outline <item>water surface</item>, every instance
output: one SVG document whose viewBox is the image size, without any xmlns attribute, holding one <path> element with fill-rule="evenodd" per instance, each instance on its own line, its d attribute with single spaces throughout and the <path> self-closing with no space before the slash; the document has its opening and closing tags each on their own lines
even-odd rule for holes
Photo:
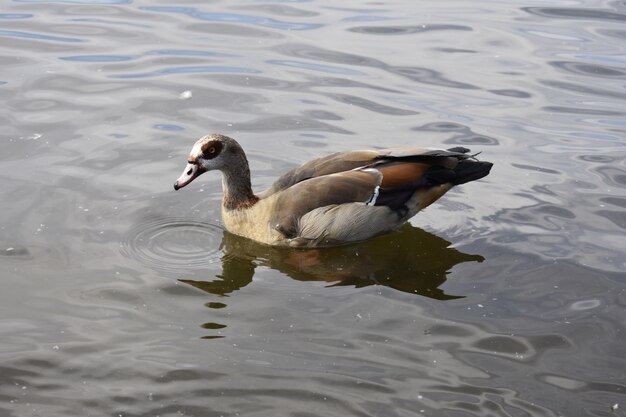
<svg viewBox="0 0 626 417">
<path fill-rule="evenodd" d="M 49 0 L 6 1 L 0 15 L 1 180 L 0 218 L 0 415 L 5 416 L 486 416 L 623 416 L 625 398 L 626 214 L 626 89 L 626 5 L 618 1 L 546 2 L 371 2 L 281 1 L 205 2 Z M 280 173 L 317 156 L 341 150 L 400 145 L 466 146 L 496 164 L 489 178 L 457 188 L 394 234 L 343 248 L 300 251 L 268 248 L 225 233 L 220 220 L 221 179 L 208 173 L 180 192 L 171 190 L 194 140 L 211 131 L 235 136 L 248 152 L 256 190 L 269 186 Z"/>
</svg>

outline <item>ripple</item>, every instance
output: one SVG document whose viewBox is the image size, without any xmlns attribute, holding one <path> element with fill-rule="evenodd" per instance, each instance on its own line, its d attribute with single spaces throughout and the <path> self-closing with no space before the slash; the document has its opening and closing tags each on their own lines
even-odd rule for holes
<svg viewBox="0 0 626 417">
<path fill-rule="evenodd" d="M 287 43 L 289 44 L 280 45 L 275 48 L 277 52 L 288 56 L 308 59 L 314 62 L 320 61 L 353 66 L 362 66 L 376 68 L 384 68 L 387 66 L 384 62 L 377 59 L 361 55 L 348 53 L 326 49 L 316 47 L 311 45 L 305 44 Z"/>
<path fill-rule="evenodd" d="M 413 34 L 431 31 L 453 30 L 458 31 L 472 31 L 473 29 L 469 26 L 446 24 L 437 24 L 433 25 L 402 26 L 369 26 L 355 27 L 348 30 L 352 32 L 379 35 L 398 35 Z"/>
<path fill-rule="evenodd" d="M 160 130 L 173 132 L 176 131 L 181 131 L 185 130 L 185 128 L 181 126 L 172 124 L 156 124 L 152 126 L 154 127 L 153 128 Z"/>
<path fill-rule="evenodd" d="M 395 115 L 414 115 L 419 113 L 415 111 L 407 110 L 384 105 L 364 98 L 352 95 L 335 93 L 327 93 L 326 95 L 336 101 L 363 108 L 377 113 Z"/>
<path fill-rule="evenodd" d="M 309 24 L 305 23 L 289 22 L 252 15 L 247 15 L 232 13 L 226 13 L 204 12 L 195 8 L 188 7 L 166 6 L 146 6 L 139 9 L 152 12 L 168 13 L 183 14 L 196 19 L 213 22 L 237 23 L 254 25 L 282 30 L 309 30 L 316 29 L 322 26 L 321 24 Z"/>
<path fill-rule="evenodd" d="M 288 17 L 315 17 L 320 16 L 320 13 L 301 9 L 294 7 L 281 4 L 271 5 L 273 4 L 263 4 L 259 5 L 255 5 L 240 7 L 243 9 L 251 11 L 267 12 L 276 15 Z"/>
<path fill-rule="evenodd" d="M 534 350 L 523 338 L 500 335 L 491 335 L 482 338 L 476 341 L 472 344 L 474 348 L 492 353 L 493 354 L 499 354 L 515 356 L 522 356 L 534 355 Z"/>
<path fill-rule="evenodd" d="M 244 131 L 267 132 L 296 130 L 299 131 L 318 131 L 342 134 L 353 134 L 353 132 L 340 128 L 328 123 L 324 123 L 316 120 L 300 117 L 277 116 L 275 117 L 262 117 L 248 122 L 236 124 L 239 131 Z"/>
<path fill-rule="evenodd" d="M 550 174 L 557 174 L 557 175 L 561 174 L 561 172 L 554 170 L 548 168 L 531 165 L 525 164 L 512 163 L 511 165 L 517 168 L 538 172 Z"/>
<path fill-rule="evenodd" d="M 626 31 L 624 30 L 604 29 L 598 29 L 597 31 L 599 34 L 617 39 L 626 39 Z"/>
<path fill-rule="evenodd" d="M 124 79 L 139 78 L 147 78 L 175 74 L 211 73 L 246 73 L 248 74 L 259 73 L 260 71 L 250 68 L 230 66 L 182 66 L 178 67 L 172 67 L 164 68 L 153 71 L 141 73 L 131 73 L 112 75 L 109 77 L 114 78 Z"/>
<path fill-rule="evenodd" d="M 608 210 L 598 210 L 594 212 L 599 216 L 603 217 L 622 229 L 626 229 L 626 213 L 622 210 L 618 211 Z"/>
<path fill-rule="evenodd" d="M 174 218 L 160 218 L 139 224 L 128 233 L 121 249 L 122 253 L 129 258 L 138 260 L 149 267 L 168 272 L 187 271 L 191 269 L 203 269 L 219 260 L 219 243 L 222 238 L 222 229 L 215 225 Z"/>
<path fill-rule="evenodd" d="M 600 198 L 600 201 L 619 207 L 624 208 L 626 208 L 626 198 L 616 197 L 602 197 L 604 198 Z"/>
<path fill-rule="evenodd" d="M 310 63 L 291 60 L 268 60 L 267 63 L 271 64 L 298 68 L 302 68 L 317 71 L 328 73 L 338 74 L 355 75 L 365 75 L 364 73 L 356 70 L 327 65 L 323 65 L 315 63 Z"/>
<path fill-rule="evenodd" d="M 128 22 L 108 19 L 96 18 L 75 18 L 68 21 L 77 22 L 100 23 L 109 25 L 128 26 L 134 28 L 151 28 L 152 26 L 144 24 L 141 24 L 133 22 Z"/>
<path fill-rule="evenodd" d="M 0 13 L 0 19 L 26 19 L 31 18 L 35 15 L 32 14 L 16 13 Z"/>
<path fill-rule="evenodd" d="M 40 34 L 29 32 L 20 31 L 4 30 L 0 30 L 0 36 L 5 37 L 14 37 L 26 39 L 33 39 L 46 41 L 59 42 L 67 42 L 71 43 L 80 42 L 84 42 L 84 40 L 78 38 L 47 35 Z"/>
<path fill-rule="evenodd" d="M 470 129 L 467 126 L 460 124 L 452 122 L 433 122 L 412 129 L 412 130 L 425 131 L 429 131 L 446 132 L 453 131 L 466 132 Z"/>
<path fill-rule="evenodd" d="M 454 135 L 443 141 L 446 144 L 456 145 L 460 144 L 469 145 L 483 145 L 494 146 L 499 144 L 499 141 L 495 138 L 474 132 L 472 129 L 467 126 L 461 124 L 445 121 L 447 122 L 435 122 L 412 128 L 411 130 L 421 132 L 431 132 L 450 133 Z"/>
<path fill-rule="evenodd" d="M 567 19 L 573 19 L 577 20 L 582 19 L 600 20 L 607 21 L 623 21 L 626 19 L 626 15 L 615 12 L 611 10 L 579 8 L 538 7 L 524 7 L 520 9 L 530 14 L 531 14 L 543 17 Z"/>
<path fill-rule="evenodd" d="M 10 245 L 5 248 L 0 250 L 0 256 L 12 257 L 23 258 L 31 258 L 30 252 L 27 247 Z"/>
<path fill-rule="evenodd" d="M 626 99 L 626 94 L 619 91 L 615 91 L 592 87 L 586 85 L 555 80 L 546 80 L 544 81 L 539 81 L 544 85 L 569 92 L 579 94 L 581 93 L 587 95 L 601 96 L 605 98 L 608 97 L 623 100 L 621 99 Z"/>
<path fill-rule="evenodd" d="M 59 57 L 59 59 L 68 61 L 89 62 L 118 62 L 129 61 L 134 59 L 137 57 L 126 55 L 80 55 L 78 56 L 71 56 Z"/>
<path fill-rule="evenodd" d="M 585 310 L 594 309 L 600 306 L 601 305 L 601 301 L 597 299 L 590 299 L 588 300 L 583 300 L 577 301 L 573 303 L 572 304 L 570 308 L 573 310 L 577 311 L 581 311 Z"/>
<path fill-rule="evenodd" d="M 414 81 L 429 84 L 453 88 L 466 89 L 470 90 L 475 89 L 479 89 L 479 87 L 468 83 L 448 79 L 439 72 L 428 68 L 420 67 L 410 67 L 390 66 L 385 68 L 390 72 L 408 79 Z"/>
<path fill-rule="evenodd" d="M 555 67 L 571 73 L 588 76 L 611 78 L 621 78 L 626 76 L 626 71 L 619 68 L 603 65 L 579 62 L 563 61 L 554 61 L 549 63 Z"/>
<path fill-rule="evenodd" d="M 147 51 L 143 54 L 131 55 L 122 55 L 118 54 L 112 55 L 86 55 L 64 56 L 59 57 L 59 59 L 67 61 L 88 62 L 121 62 L 135 60 L 145 56 L 175 56 L 198 57 L 233 57 L 233 55 L 209 51 L 195 50 L 171 49 L 159 49 Z"/>
<path fill-rule="evenodd" d="M 488 90 L 492 93 L 500 96 L 516 98 L 530 98 L 531 96 L 529 93 L 522 91 L 510 89 L 502 89 L 498 90 Z"/>
<path fill-rule="evenodd" d="M 617 116 L 619 117 L 624 115 L 624 113 L 617 111 L 602 109 L 594 109 L 582 107 L 550 106 L 545 106 L 541 108 L 543 111 L 550 112 L 568 114 L 579 114 L 597 116 Z"/>
<path fill-rule="evenodd" d="M 597 173 L 603 178 L 603 182 L 607 185 L 611 186 L 620 187 L 626 186 L 626 171 L 623 170 L 616 166 L 604 165 L 606 166 L 601 166 L 593 170 Z"/>
</svg>

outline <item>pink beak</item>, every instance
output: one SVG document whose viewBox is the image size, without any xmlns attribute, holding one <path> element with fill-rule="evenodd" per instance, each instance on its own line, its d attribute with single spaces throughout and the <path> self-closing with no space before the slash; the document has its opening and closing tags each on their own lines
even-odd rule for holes
<svg viewBox="0 0 626 417">
<path fill-rule="evenodd" d="M 174 189 L 177 190 L 184 187 L 193 181 L 193 180 L 204 172 L 204 170 L 199 164 L 195 163 L 188 163 L 185 168 L 183 172 L 174 184 Z"/>
</svg>

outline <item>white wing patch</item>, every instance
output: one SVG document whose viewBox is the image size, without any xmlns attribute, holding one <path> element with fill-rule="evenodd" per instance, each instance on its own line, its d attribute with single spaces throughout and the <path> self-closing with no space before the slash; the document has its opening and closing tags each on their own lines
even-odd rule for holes
<svg viewBox="0 0 626 417">
<path fill-rule="evenodd" d="M 369 206 L 374 206 L 376 202 L 380 192 L 380 186 L 376 186 L 375 190 L 374 188 L 374 193 L 367 203 L 365 204 Z"/>
</svg>

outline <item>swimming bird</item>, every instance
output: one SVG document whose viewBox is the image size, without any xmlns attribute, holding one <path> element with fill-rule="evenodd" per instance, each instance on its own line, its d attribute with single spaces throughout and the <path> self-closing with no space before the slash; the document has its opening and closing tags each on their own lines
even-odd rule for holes
<svg viewBox="0 0 626 417">
<path fill-rule="evenodd" d="M 183 172 L 174 185 L 175 190 L 182 188 L 207 171 L 218 170 L 222 172 L 222 217 L 225 228 L 231 233 L 273 246 L 312 247 L 341 245 L 365 240 L 395 230 L 420 211 L 438 199 L 454 186 L 480 179 L 489 174 L 492 163 L 478 160 L 466 147 L 456 147 L 445 150 L 432 148 L 408 147 L 340 152 L 312 160 L 283 174 L 271 187 L 261 193 L 254 193 L 251 184 L 249 164 L 243 149 L 235 139 L 219 134 L 210 134 L 201 138 L 193 145 Z"/>
</svg>

